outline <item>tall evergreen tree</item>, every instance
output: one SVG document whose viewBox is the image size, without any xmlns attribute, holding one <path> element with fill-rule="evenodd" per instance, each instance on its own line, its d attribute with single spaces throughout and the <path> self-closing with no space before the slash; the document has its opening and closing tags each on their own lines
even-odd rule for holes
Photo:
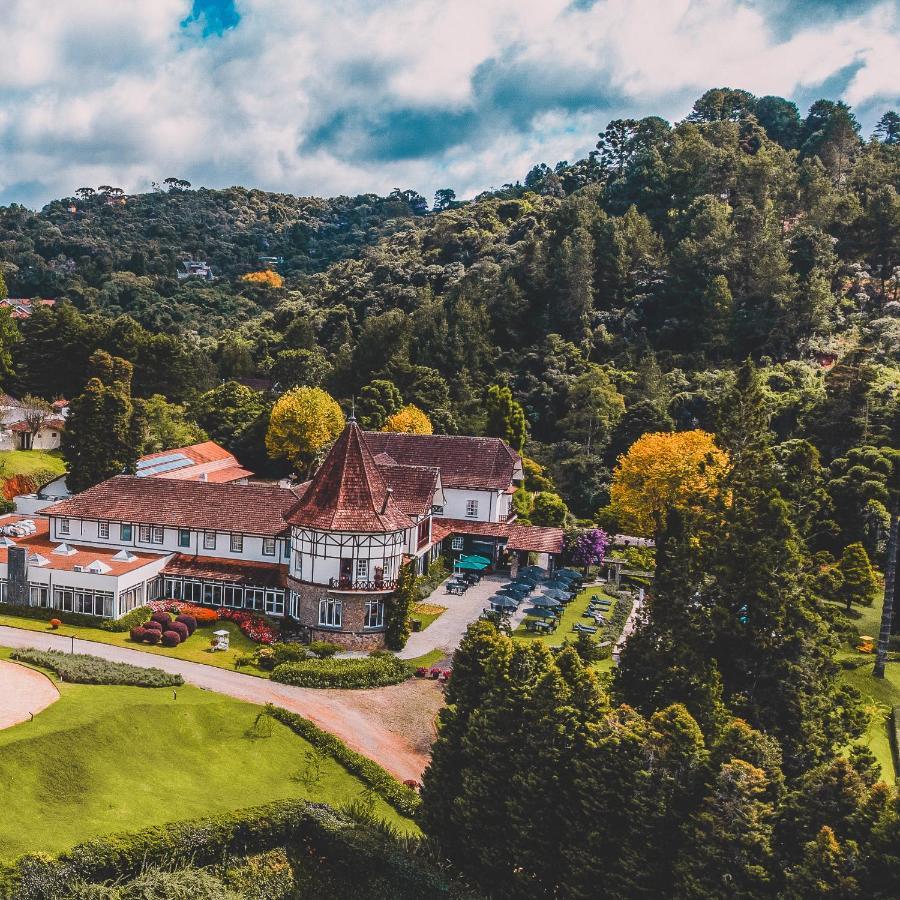
<svg viewBox="0 0 900 900">
<path fill-rule="evenodd" d="M 82 393 L 72 400 L 62 443 L 62 450 L 68 466 L 67 484 L 72 491 L 79 492 L 116 475 L 133 473 L 144 439 L 144 419 L 131 397 L 132 364 L 102 351 L 98 351 L 90 357 L 91 375 Z"/>
<path fill-rule="evenodd" d="M 488 387 L 486 399 L 486 410 L 487 418 L 485 430 L 488 435 L 502 438 L 515 450 L 520 453 L 524 450 L 525 441 L 527 436 L 527 426 L 524 411 L 521 404 L 515 400 L 509 387 L 494 385 Z"/>
</svg>

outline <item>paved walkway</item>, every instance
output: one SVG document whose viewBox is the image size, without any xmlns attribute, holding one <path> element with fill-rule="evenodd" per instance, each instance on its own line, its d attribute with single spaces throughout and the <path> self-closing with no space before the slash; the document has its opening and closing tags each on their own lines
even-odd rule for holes
<svg viewBox="0 0 900 900">
<path fill-rule="evenodd" d="M 455 651 L 469 624 L 477 619 L 485 608 L 489 606 L 488 599 L 496 593 L 498 588 L 509 581 L 508 576 L 492 575 L 484 577 L 460 596 L 447 594 L 445 590 L 446 581 L 440 584 L 424 602 L 440 604 L 448 609 L 422 631 L 411 634 L 404 649 L 397 654 L 400 658 L 407 659 L 417 658 L 437 649 L 449 656 Z"/>
<path fill-rule="evenodd" d="M 59 699 L 59 691 L 51 680 L 41 672 L 0 659 L 0 730 L 25 721 Z"/>
<path fill-rule="evenodd" d="M 401 780 L 412 779 L 419 780 L 429 760 L 428 754 L 414 748 L 406 737 L 385 727 L 364 701 L 366 691 L 317 690 L 290 686 L 224 669 L 106 644 L 75 639 L 75 651 L 144 667 L 155 667 L 180 675 L 190 684 L 256 704 L 271 703 L 297 713 L 337 736 L 354 750 L 376 761 Z M 0 626 L 0 646 L 15 648 L 31 647 L 71 652 L 72 638 Z M 378 693 L 399 695 L 407 689 L 402 685 L 377 689 Z"/>
</svg>

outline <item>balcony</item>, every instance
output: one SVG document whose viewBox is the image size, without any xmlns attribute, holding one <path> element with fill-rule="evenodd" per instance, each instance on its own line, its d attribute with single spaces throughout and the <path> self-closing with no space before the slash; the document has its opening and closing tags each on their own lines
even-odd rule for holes
<svg viewBox="0 0 900 900">
<path fill-rule="evenodd" d="M 329 578 L 329 588 L 340 591 L 367 592 L 388 592 L 395 589 L 397 583 L 395 579 L 357 580 L 349 578 Z"/>
</svg>

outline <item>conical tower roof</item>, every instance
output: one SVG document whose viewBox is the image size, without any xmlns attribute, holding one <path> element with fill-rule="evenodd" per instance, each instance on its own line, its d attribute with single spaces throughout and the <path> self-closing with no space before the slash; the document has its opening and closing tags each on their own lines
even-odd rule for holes
<svg viewBox="0 0 900 900">
<path fill-rule="evenodd" d="M 399 509 L 392 496 L 355 420 L 351 417 L 342 433 L 313 477 L 302 497 L 286 518 L 291 524 L 326 531 L 377 533 L 393 532 L 413 527 L 414 523 Z"/>
</svg>

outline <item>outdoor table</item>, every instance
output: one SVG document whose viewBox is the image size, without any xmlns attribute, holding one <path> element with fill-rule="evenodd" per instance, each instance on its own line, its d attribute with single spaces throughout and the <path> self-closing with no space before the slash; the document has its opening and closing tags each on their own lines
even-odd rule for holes
<svg viewBox="0 0 900 900">
<path fill-rule="evenodd" d="M 451 594 L 457 595 L 461 595 L 465 592 L 465 588 L 461 584 L 449 582 L 446 586 L 446 593 Z"/>
</svg>

